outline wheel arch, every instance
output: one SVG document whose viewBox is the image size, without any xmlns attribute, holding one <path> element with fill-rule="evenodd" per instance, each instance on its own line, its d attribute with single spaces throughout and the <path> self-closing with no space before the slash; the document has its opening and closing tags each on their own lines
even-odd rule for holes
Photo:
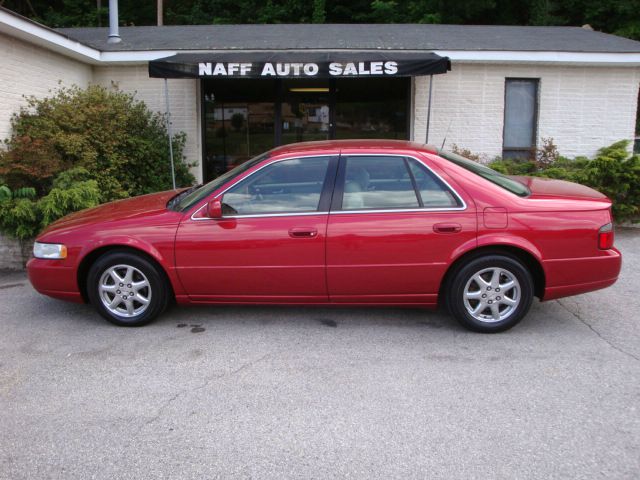
<svg viewBox="0 0 640 480">
<path fill-rule="evenodd" d="M 156 266 L 163 277 L 166 283 L 172 298 L 175 298 L 175 290 L 170 278 L 162 264 L 153 256 L 147 252 L 141 249 L 127 245 L 112 244 L 96 248 L 85 255 L 82 259 L 77 269 L 77 282 L 79 290 L 85 303 L 89 303 L 89 299 L 87 289 L 87 277 L 92 265 L 101 257 L 105 254 L 116 251 L 130 253 L 141 256 L 142 257 Z"/>
<path fill-rule="evenodd" d="M 439 303 L 442 303 L 446 297 L 445 292 L 450 281 L 464 264 L 473 259 L 487 255 L 494 254 L 498 254 L 512 257 L 524 264 L 531 274 L 534 282 L 534 295 L 539 298 L 543 297 L 546 284 L 546 277 L 540 260 L 531 252 L 521 247 L 507 244 L 493 244 L 477 247 L 462 254 L 454 260 L 447 270 L 441 282 L 438 294 Z"/>
</svg>

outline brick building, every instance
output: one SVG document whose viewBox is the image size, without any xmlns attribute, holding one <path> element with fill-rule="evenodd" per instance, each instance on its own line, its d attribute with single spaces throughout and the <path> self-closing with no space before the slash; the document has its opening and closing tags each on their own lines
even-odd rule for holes
<svg viewBox="0 0 640 480">
<path fill-rule="evenodd" d="M 199 180 L 207 180 L 247 158 L 282 143 L 333 138 L 398 138 L 425 142 L 429 123 L 428 141 L 439 146 L 444 141 L 489 157 L 527 155 L 547 137 L 553 137 L 562 155 L 593 155 L 598 148 L 622 139 L 634 139 L 640 81 L 640 42 L 575 27 L 521 27 L 430 25 L 234 25 L 141 27 L 120 27 L 121 42 L 109 44 L 107 28 L 50 29 L 0 7 L 0 139 L 9 136 L 10 118 L 24 103 L 24 95 L 45 96 L 59 85 L 117 84 L 121 90 L 134 92 L 154 110 L 165 112 L 164 78 L 150 78 L 150 65 L 172 64 L 177 70 L 191 71 L 183 77 L 167 80 L 173 127 L 187 133 L 186 159 L 197 164 L 193 172 Z M 406 58 L 449 59 L 451 70 L 433 75 L 402 69 Z M 317 71 L 319 56 L 327 60 L 327 72 Z"/>
</svg>

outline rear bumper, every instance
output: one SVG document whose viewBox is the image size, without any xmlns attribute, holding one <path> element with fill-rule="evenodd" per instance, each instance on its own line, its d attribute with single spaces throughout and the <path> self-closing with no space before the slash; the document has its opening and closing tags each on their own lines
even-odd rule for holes
<svg viewBox="0 0 640 480">
<path fill-rule="evenodd" d="M 83 304 L 84 300 L 77 286 L 76 270 L 74 267 L 64 265 L 60 260 L 48 260 L 32 258 L 27 264 L 27 271 L 29 280 L 35 290 L 42 294 L 52 297 Z"/>
<path fill-rule="evenodd" d="M 605 288 L 616 282 L 620 273 L 622 260 L 620 252 L 616 249 L 604 251 L 602 256 L 585 258 L 558 259 L 543 261 L 543 266 L 547 282 L 542 300 L 549 300 L 588 292 Z"/>
</svg>

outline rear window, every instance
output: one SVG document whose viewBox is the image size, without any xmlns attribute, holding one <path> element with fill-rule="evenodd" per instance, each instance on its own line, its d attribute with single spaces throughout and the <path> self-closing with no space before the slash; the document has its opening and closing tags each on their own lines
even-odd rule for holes
<svg viewBox="0 0 640 480">
<path fill-rule="evenodd" d="M 438 154 L 443 158 L 491 182 L 519 196 L 524 197 L 530 195 L 530 190 L 523 184 L 490 168 L 454 153 L 442 150 L 438 150 Z"/>
</svg>

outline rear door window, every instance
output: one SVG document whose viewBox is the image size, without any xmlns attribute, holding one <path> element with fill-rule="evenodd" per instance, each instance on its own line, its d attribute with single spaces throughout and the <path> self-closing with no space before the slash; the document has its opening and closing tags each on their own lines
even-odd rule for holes
<svg viewBox="0 0 640 480">
<path fill-rule="evenodd" d="M 461 206 L 461 202 L 441 180 L 415 159 L 401 156 L 346 156 L 342 159 L 345 162 L 343 176 L 342 202 L 340 207 L 343 211 L 362 210 L 411 209 L 428 208 L 455 208 Z"/>
</svg>

